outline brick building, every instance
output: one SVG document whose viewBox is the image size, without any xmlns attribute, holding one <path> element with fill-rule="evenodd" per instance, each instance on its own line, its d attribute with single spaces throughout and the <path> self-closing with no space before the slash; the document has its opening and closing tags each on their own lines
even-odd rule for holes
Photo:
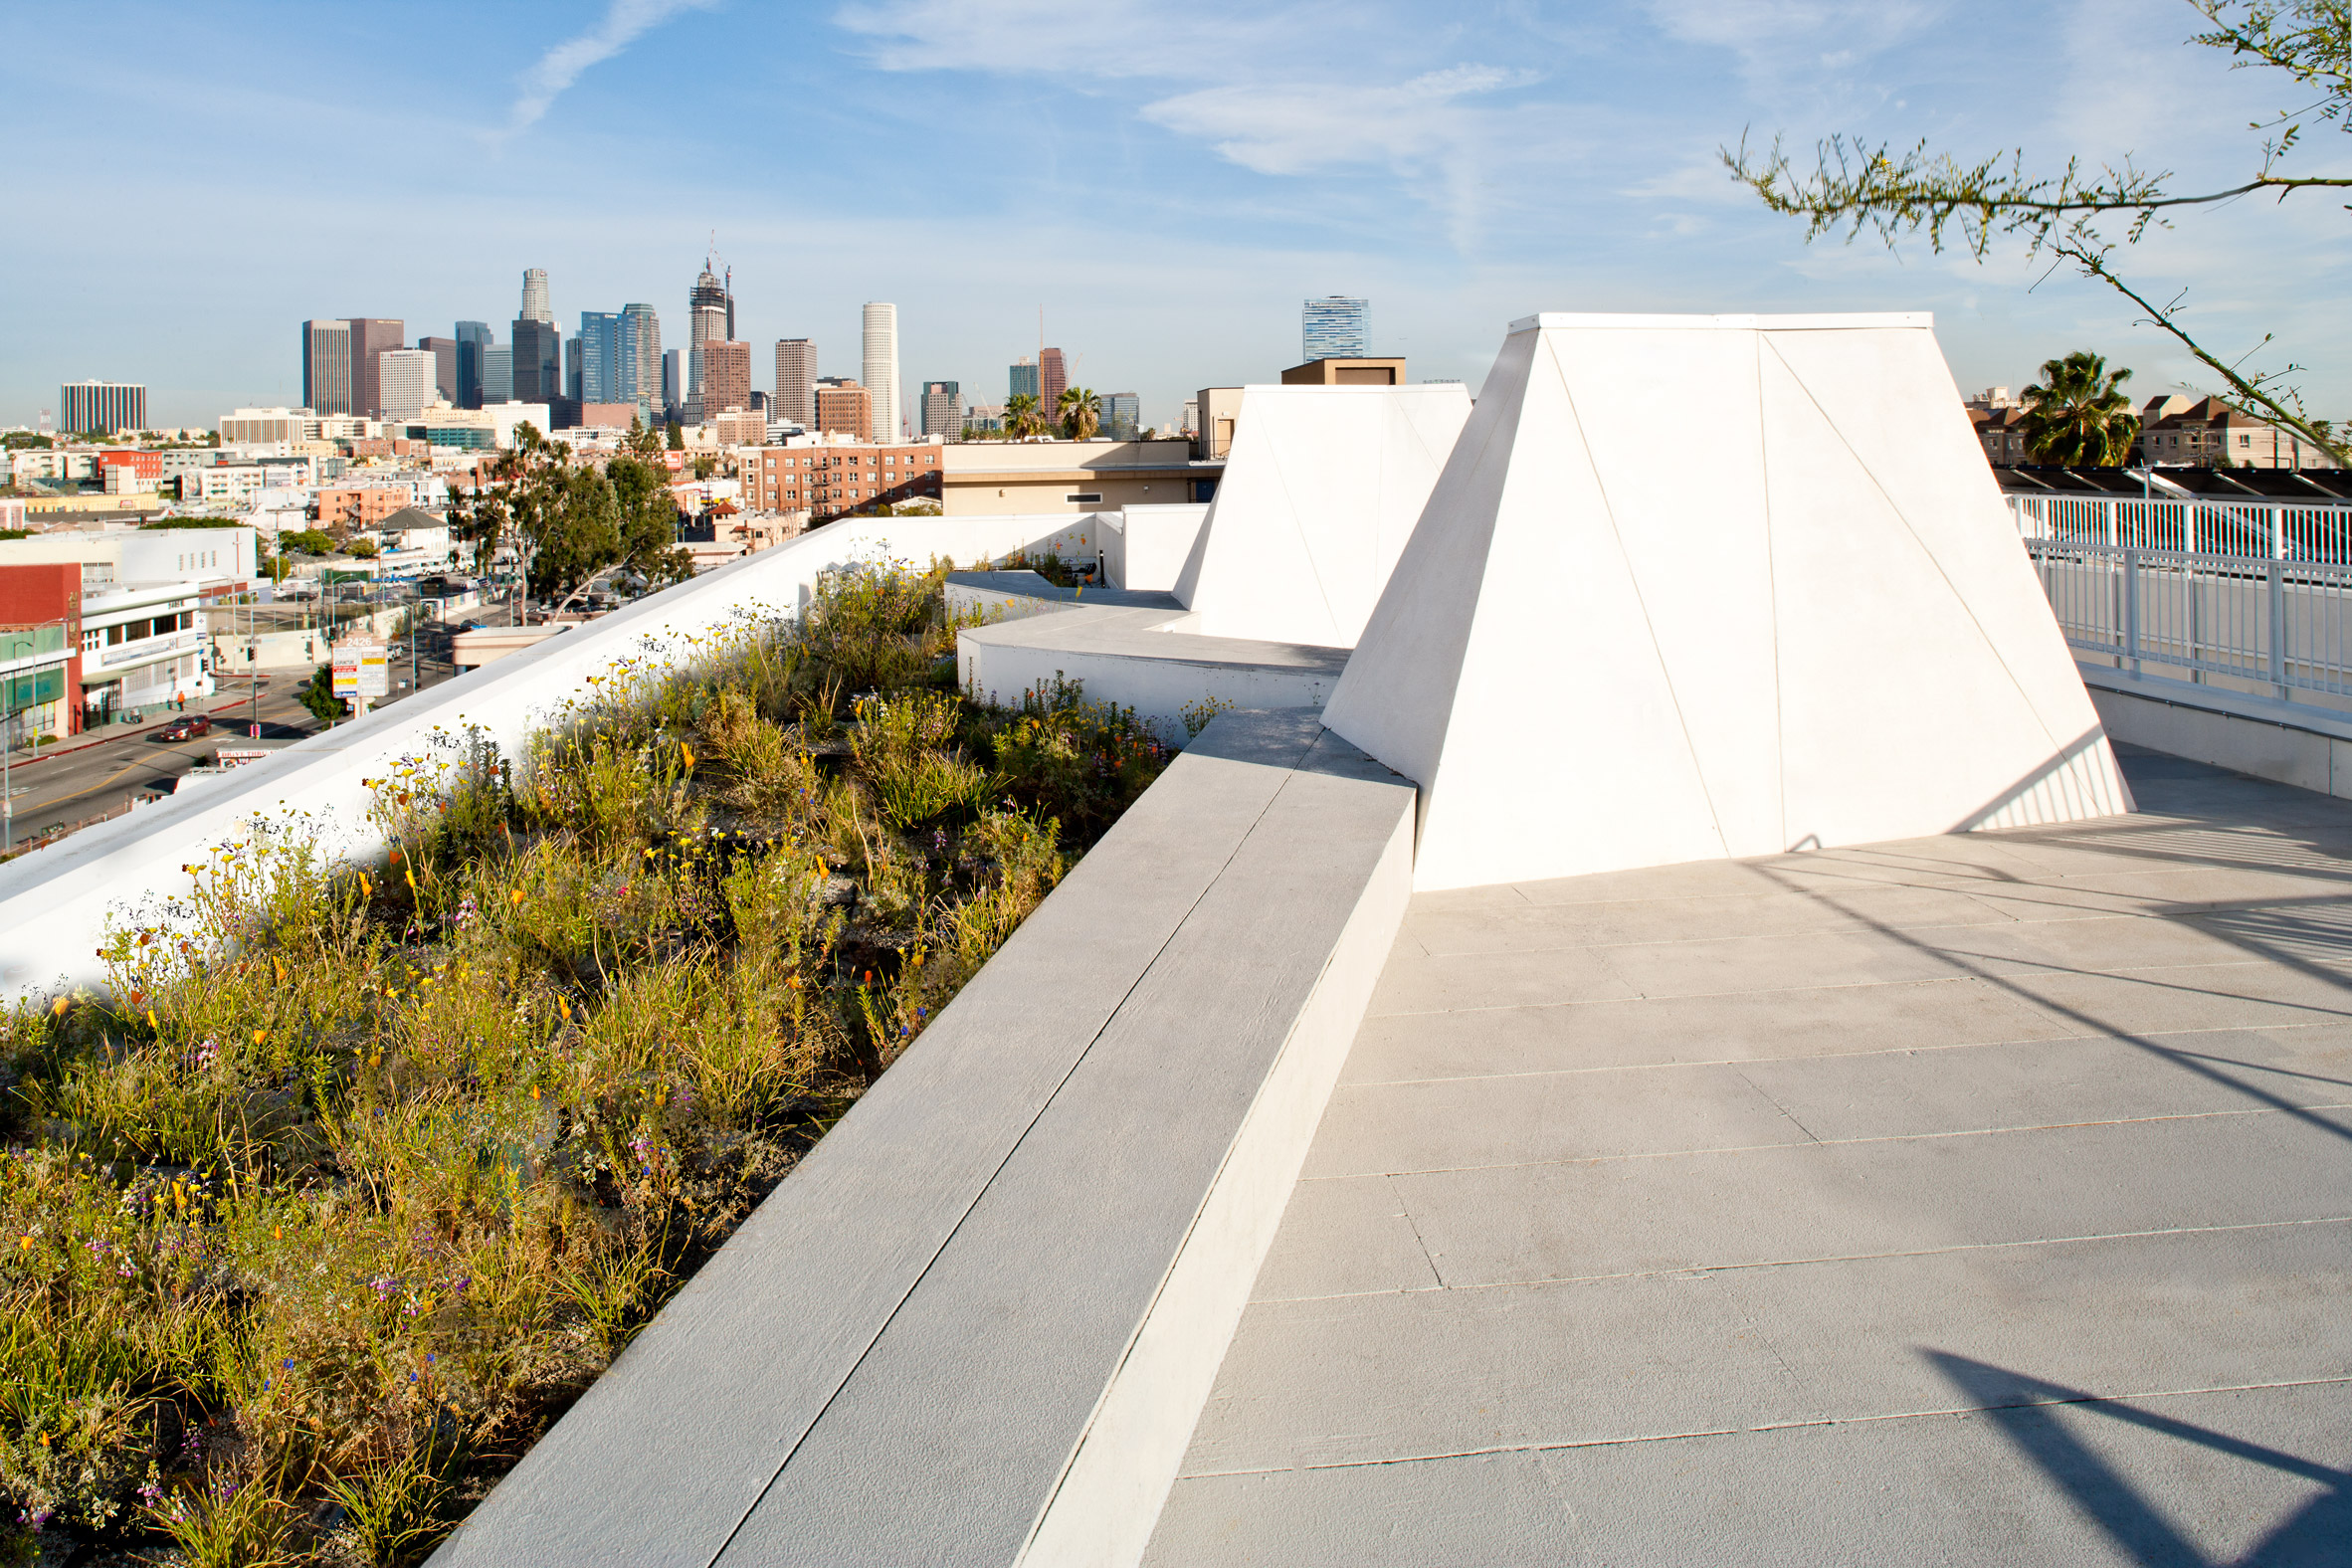
<svg viewBox="0 0 2352 1568">
<path fill-rule="evenodd" d="M 705 421 L 721 412 L 749 410 L 752 402 L 750 343 L 736 340 L 712 340 L 702 345 L 703 377 L 702 414 Z"/>
<path fill-rule="evenodd" d="M 808 510 L 814 523 L 825 521 L 863 507 L 913 500 L 941 499 L 941 447 L 936 444 L 863 444 L 746 448 L 740 454 L 742 493 L 749 508 L 768 511 Z"/>
<path fill-rule="evenodd" d="M 869 391 L 856 381 L 843 380 L 831 383 L 820 383 L 815 391 L 817 431 L 824 434 L 868 438 L 871 433 L 872 403 Z"/>
<path fill-rule="evenodd" d="M 81 730 L 82 634 L 80 624 L 83 567 L 79 562 L 0 565 L 0 714 L 15 714 L 0 742 L 42 735 L 66 736 Z"/>
</svg>

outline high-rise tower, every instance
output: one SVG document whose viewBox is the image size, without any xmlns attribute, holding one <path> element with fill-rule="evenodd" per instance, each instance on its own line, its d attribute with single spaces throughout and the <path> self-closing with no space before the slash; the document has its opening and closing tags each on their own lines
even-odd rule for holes
<svg viewBox="0 0 2352 1568">
<path fill-rule="evenodd" d="M 1302 302 L 1302 359 L 1309 362 L 1325 358 L 1360 358 L 1368 356 L 1369 306 L 1366 298 L 1334 295 Z"/>
<path fill-rule="evenodd" d="M 648 302 L 630 302 L 622 309 L 620 330 L 621 398 L 636 403 L 640 416 L 650 423 L 658 422 L 666 409 L 660 320 L 654 306 Z"/>
<path fill-rule="evenodd" d="M 776 410 L 779 418 L 812 431 L 816 428 L 815 395 L 817 357 L 813 342 L 805 338 L 778 339 L 775 345 L 775 374 Z"/>
<path fill-rule="evenodd" d="M 353 412 L 353 387 L 350 323 L 343 319 L 313 319 L 302 322 L 302 376 L 304 405 L 318 415 L 347 415 Z"/>
<path fill-rule="evenodd" d="M 727 269 L 724 281 L 713 269 L 724 265 L 713 253 L 706 255 L 705 264 L 689 294 L 688 376 L 686 415 L 689 421 L 698 422 L 705 416 L 701 406 L 704 380 L 703 347 L 706 342 L 731 340 L 733 333 L 733 302 L 731 293 L 731 269 Z"/>
<path fill-rule="evenodd" d="M 542 269 L 530 268 L 524 270 L 518 318 L 548 323 L 553 322 L 547 273 Z"/>
<path fill-rule="evenodd" d="M 1041 348 L 1039 367 L 1040 386 L 1039 391 L 1040 413 L 1050 422 L 1060 419 L 1059 400 L 1069 384 L 1066 361 L 1063 351 L 1057 347 Z"/>
<path fill-rule="evenodd" d="M 398 318 L 349 318 L 348 324 L 352 403 L 351 412 L 366 418 L 381 418 L 383 409 L 380 360 L 383 353 L 405 348 L 404 322 Z"/>
<path fill-rule="evenodd" d="M 871 395 L 873 427 L 871 439 L 881 444 L 900 440 L 897 324 L 894 303 L 869 302 L 864 306 L 863 349 L 864 384 Z"/>
</svg>

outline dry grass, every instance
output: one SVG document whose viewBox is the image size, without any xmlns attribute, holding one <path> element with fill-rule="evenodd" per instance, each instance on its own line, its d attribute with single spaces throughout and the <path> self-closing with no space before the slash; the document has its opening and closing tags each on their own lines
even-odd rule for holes
<svg viewBox="0 0 2352 1568">
<path fill-rule="evenodd" d="M 1167 760 L 1146 730 L 1065 687 L 995 710 L 956 692 L 941 574 L 883 565 L 837 575 L 797 625 L 744 623 L 677 668 L 616 671 L 517 758 L 460 736 L 377 784 L 377 807 L 394 848 L 378 866 L 330 864 L 298 823 L 264 824 L 196 870 L 196 893 L 112 933 L 108 991 L 24 1007 L 0 1024 L 0 1562 L 29 1556 L 40 1531 L 168 1551 L 187 1563 L 408 1562 L 431 1547 L 946 1003 Z"/>
</svg>

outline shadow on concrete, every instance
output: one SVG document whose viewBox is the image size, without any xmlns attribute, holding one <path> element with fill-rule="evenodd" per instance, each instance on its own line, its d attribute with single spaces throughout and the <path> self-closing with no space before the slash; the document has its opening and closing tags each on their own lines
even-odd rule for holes
<svg viewBox="0 0 2352 1568">
<path fill-rule="evenodd" d="M 1949 945 L 1939 945 L 1842 904 L 1834 892 L 1795 883 L 1768 865 L 1757 868 L 1785 888 L 1814 897 L 1887 939 L 1929 954 L 2044 1014 L 2069 1023 L 2086 1035 L 2125 1043 L 2337 1138 L 2352 1142 L 2352 1125 L 2291 1100 L 2226 1068 L 2276 1076 L 2276 1070 L 2192 1052 L 2113 1026 L 2097 1016 L 2017 984 L 2017 978 Z M 2297 1002 L 2297 1009 L 2332 1019 L 2352 1019 L 2352 973 L 2337 964 L 2352 963 L 2352 906 L 2334 897 L 2189 905 L 2181 914 L 2145 916 L 2178 919 L 2229 941 L 2253 955 L 2346 992 L 2345 1005 L 2334 1009 Z M 2306 796 L 2310 793 L 2247 778 L 2215 767 L 2152 753 L 2125 752 L 2118 758 L 2136 791 L 2143 768 L 2170 779 L 2249 786 Z M 2138 826 L 2120 818 L 2108 826 L 2061 832 L 2025 830 L 2021 843 L 2073 844 L 2128 856 L 2141 852 L 2113 841 L 2137 833 L 2179 831 L 2178 824 Z M 2052 963 L 2036 967 L 2035 976 L 2069 974 L 2122 980 L 2138 986 L 2200 995 L 2226 994 L 2178 981 L 2156 979 L 2148 970 L 2098 971 Z M 2188 847 L 2156 852 L 2150 858 L 2180 866 L 2236 866 L 2272 872 L 2277 866 L 2242 863 L 2212 852 L 2202 834 Z M 2242 846 L 2248 833 L 2275 833 L 2239 813 L 2209 815 L 2203 827 L 2222 845 Z M 2352 863 L 2314 843 L 2304 849 L 2319 860 L 2310 872 L 2352 882 Z M 1980 869 L 2010 896 L 2028 896 L 2039 883 L 1999 868 Z M 2325 813 L 2352 834 L 2352 804 L 2311 797 L 2336 809 Z M 1948 876 L 1951 862 L 1921 862 L 1921 867 Z M 1812 879 L 1824 875 L 1810 858 L 1803 871 Z M 1876 865 L 1900 865 L 1901 858 L 1882 854 Z"/>
<path fill-rule="evenodd" d="M 2060 1408 L 2124 1424 L 2310 1480 L 2326 1488 L 2293 1512 L 2237 1561 L 2235 1568 L 2305 1568 L 2352 1563 L 2352 1470 L 2340 1470 L 2135 1407 L 1944 1351 L 1923 1351 L 1923 1357 L 2037 1469 L 2132 1562 L 2155 1568 L 2218 1568 L 2166 1518 L 2158 1500 L 2146 1496 L 2058 1418 Z"/>
<path fill-rule="evenodd" d="M 2025 799 L 2047 783 L 2064 772 L 2080 757 L 2096 748 L 2105 738 L 2102 725 L 2094 724 L 2091 728 L 2063 747 L 2043 764 L 1946 831 L 1955 833 L 1972 831 L 1991 821 L 2013 805 Z M 2130 797 L 2127 793 L 2126 805 L 2129 810 Z"/>
</svg>

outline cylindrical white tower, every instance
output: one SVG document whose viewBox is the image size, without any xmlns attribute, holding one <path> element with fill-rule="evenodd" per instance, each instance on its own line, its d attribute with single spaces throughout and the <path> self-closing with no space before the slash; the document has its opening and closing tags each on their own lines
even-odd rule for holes
<svg viewBox="0 0 2352 1568">
<path fill-rule="evenodd" d="M 870 394 L 873 424 L 872 439 L 879 443 L 896 442 L 900 437 L 898 382 L 898 348 L 895 305 L 887 302 L 868 302 L 864 307 L 863 353 L 864 383 Z"/>
<path fill-rule="evenodd" d="M 519 318 L 552 323 L 552 315 L 547 274 L 543 269 L 531 268 L 524 270 Z"/>
</svg>

